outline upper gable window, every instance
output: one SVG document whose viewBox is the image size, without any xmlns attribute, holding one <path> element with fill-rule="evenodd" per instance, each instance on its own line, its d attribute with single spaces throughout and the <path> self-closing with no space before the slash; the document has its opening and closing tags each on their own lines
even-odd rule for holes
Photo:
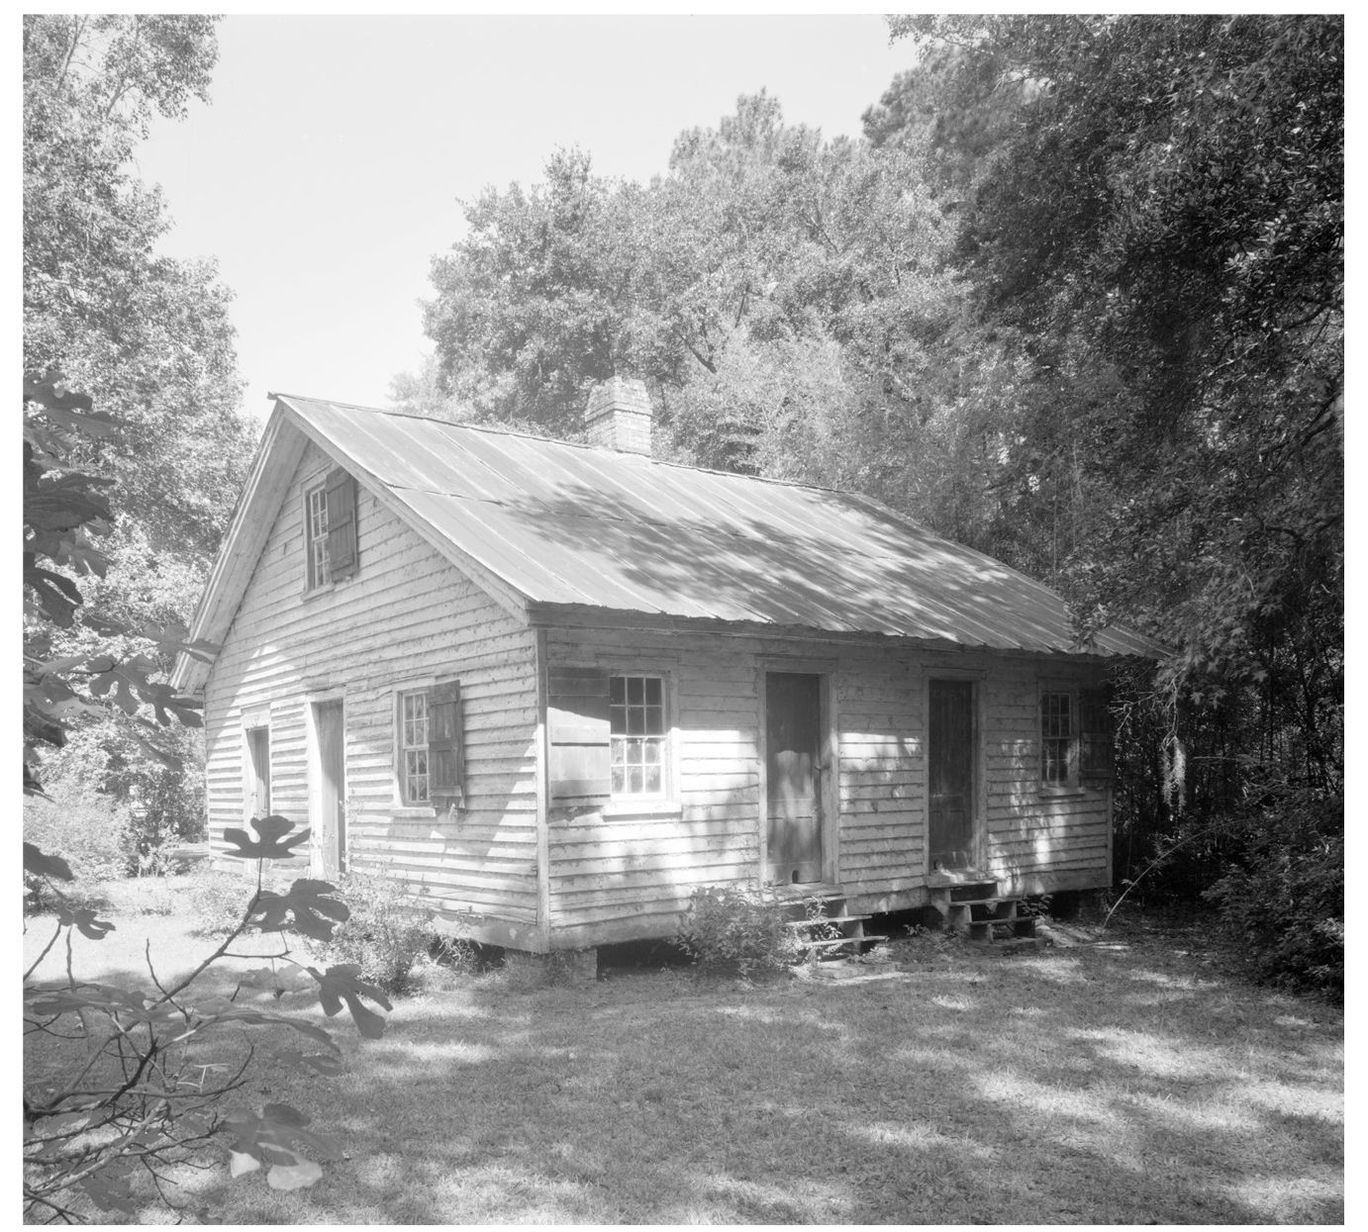
<svg viewBox="0 0 1368 1232">
<path fill-rule="evenodd" d="M 335 468 L 320 482 L 305 491 L 306 587 L 312 591 L 355 574 L 358 569 L 357 530 L 357 496 L 355 479 L 341 468 Z"/>
</svg>

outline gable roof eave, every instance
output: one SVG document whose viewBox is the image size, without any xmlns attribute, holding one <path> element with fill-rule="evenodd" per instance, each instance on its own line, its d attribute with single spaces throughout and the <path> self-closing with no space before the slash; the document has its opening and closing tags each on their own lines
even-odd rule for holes
<svg viewBox="0 0 1368 1232">
<path fill-rule="evenodd" d="M 287 397 L 277 396 L 277 406 L 281 408 L 288 422 L 335 463 L 347 470 L 380 505 L 412 529 L 446 560 L 466 575 L 514 619 L 526 625 L 528 596 L 492 567 L 453 541 L 393 491 L 356 455 L 341 448 L 300 414 Z"/>
<path fill-rule="evenodd" d="M 467 576 L 513 618 L 527 624 L 527 597 L 486 565 L 454 544 L 402 501 L 395 497 L 371 471 L 317 431 L 280 396 L 262 434 L 247 480 L 212 565 L 208 581 L 192 619 L 190 640 L 221 644 L 230 629 L 294 475 L 309 443 L 316 445 L 334 464 L 345 467 L 380 505 L 415 531 L 426 543 Z M 212 664 L 181 652 L 170 676 L 171 686 L 182 693 L 202 689 Z"/>
<path fill-rule="evenodd" d="M 1170 653 L 1164 646 L 1130 630 L 1127 639 L 1108 639 L 1108 645 L 1078 643 L 1068 648 L 966 641 L 944 637 L 852 628 L 841 629 L 746 619 L 730 619 L 608 607 L 583 603 L 533 601 L 528 604 L 529 622 L 535 627 L 543 627 L 685 631 L 728 637 L 736 636 L 782 638 L 842 645 L 905 647 L 942 652 L 979 653 L 1060 663 L 1106 662 L 1121 659 L 1160 660 Z"/>
</svg>

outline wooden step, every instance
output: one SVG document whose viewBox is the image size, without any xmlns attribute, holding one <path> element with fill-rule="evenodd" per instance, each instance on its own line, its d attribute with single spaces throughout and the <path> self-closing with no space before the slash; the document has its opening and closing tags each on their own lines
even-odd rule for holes
<svg viewBox="0 0 1368 1232">
<path fill-rule="evenodd" d="M 764 898 L 778 902 L 793 902 L 808 899 L 819 899 L 828 900 L 845 898 L 845 892 L 841 886 L 835 883 L 815 882 L 811 883 L 775 883 L 764 886 L 762 892 Z"/>
<path fill-rule="evenodd" d="M 809 919 L 786 921 L 784 927 L 794 929 L 798 929 L 828 924 L 834 924 L 865 921 L 873 917 L 867 915 L 838 915 L 840 916 L 818 917 Z"/>
<path fill-rule="evenodd" d="M 870 935 L 871 936 L 847 937 L 819 940 L 804 940 L 799 943 L 804 949 L 811 949 L 828 948 L 856 944 L 872 943 L 887 940 L 886 936 Z"/>
</svg>

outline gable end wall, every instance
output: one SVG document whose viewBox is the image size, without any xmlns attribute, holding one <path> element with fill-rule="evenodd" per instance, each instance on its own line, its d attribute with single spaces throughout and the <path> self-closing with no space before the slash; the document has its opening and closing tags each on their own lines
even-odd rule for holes
<svg viewBox="0 0 1368 1232">
<path fill-rule="evenodd" d="M 323 452 L 311 445 L 297 468 L 206 685 L 206 774 L 210 836 L 221 850 L 223 828 L 245 824 L 243 715 L 269 711 L 273 810 L 303 825 L 310 824 L 308 698 L 340 693 L 345 703 L 346 803 L 350 871 L 392 876 L 454 931 L 533 948 L 537 906 L 536 637 L 364 490 L 359 493 L 359 573 L 330 590 L 305 596 L 304 492 L 330 465 Z M 465 736 L 466 807 L 449 814 L 399 807 L 394 766 L 394 687 L 407 681 L 436 677 L 460 679 Z"/>
</svg>

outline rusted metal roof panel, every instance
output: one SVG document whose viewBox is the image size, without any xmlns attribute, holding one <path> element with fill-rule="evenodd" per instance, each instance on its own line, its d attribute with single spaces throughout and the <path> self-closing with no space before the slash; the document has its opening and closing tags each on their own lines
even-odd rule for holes
<svg viewBox="0 0 1368 1232">
<path fill-rule="evenodd" d="M 615 611 L 928 639 L 996 649 L 1157 657 L 1164 649 L 1138 632 L 1114 626 L 1085 648 L 1075 642 L 1063 601 L 1046 586 L 980 553 L 946 540 L 867 497 L 664 463 L 644 457 L 389 412 L 282 395 L 280 402 L 362 474 L 381 484 L 428 528 L 496 574 L 534 604 L 588 606 Z"/>
</svg>

